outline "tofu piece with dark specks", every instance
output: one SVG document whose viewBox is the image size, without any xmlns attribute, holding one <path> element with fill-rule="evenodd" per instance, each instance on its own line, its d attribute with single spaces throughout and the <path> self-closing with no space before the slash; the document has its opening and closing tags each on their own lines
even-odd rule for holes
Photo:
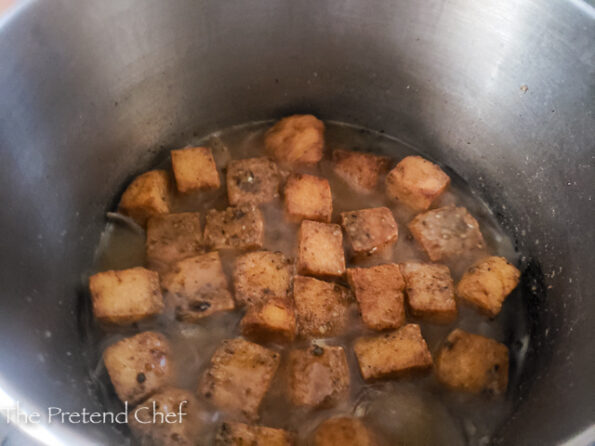
<svg viewBox="0 0 595 446">
<path fill-rule="evenodd" d="M 213 156 L 211 149 L 206 147 L 192 147 L 171 151 L 171 155 L 172 167 L 177 186 L 178 192 L 185 193 L 200 190 L 207 190 L 218 189 L 220 186 L 220 179 Z"/>
<path fill-rule="evenodd" d="M 305 219 L 330 223 L 332 214 L 332 197 L 330 185 L 327 179 L 315 176 L 304 174 L 293 174 L 288 177 L 284 191 L 284 203 L 285 213 L 289 221 L 299 222 Z"/>
<path fill-rule="evenodd" d="M 296 335 L 296 320 L 295 313 L 292 302 L 288 299 L 280 299 L 274 298 L 261 303 L 250 306 L 240 323 L 241 332 L 243 336 L 256 342 L 265 343 L 273 342 L 280 344 L 292 342 Z"/>
<path fill-rule="evenodd" d="M 357 299 L 364 324 L 371 329 L 376 330 L 396 329 L 405 323 L 404 289 L 405 283 L 397 264 L 385 264 L 366 268 L 347 268 L 347 276 L 349 284 Z"/>
<path fill-rule="evenodd" d="M 111 270 L 97 273 L 90 277 L 89 282 L 94 316 L 103 323 L 119 325 L 128 325 L 156 315 L 162 312 L 164 307 L 163 299 L 159 285 L 159 278 L 158 273 L 141 267 L 136 267 L 124 270 Z"/>
<path fill-rule="evenodd" d="M 483 393 L 490 396 L 506 393 L 508 382 L 509 352 L 506 346 L 492 339 L 466 332 L 460 329 L 454 329 L 449 335 L 439 351 L 436 361 L 436 374 L 439 381 L 443 384 L 453 389 L 471 393 Z"/>
<path fill-rule="evenodd" d="M 203 376 L 199 386 L 198 392 L 219 409 L 232 416 L 252 421 L 258 419 L 258 413 L 260 405 L 271 384 L 280 362 L 280 354 L 259 345 L 240 338 L 222 341 L 211 359 L 210 364 Z"/>
<path fill-rule="evenodd" d="M 301 223 L 298 235 L 298 252 L 297 267 L 298 273 L 323 277 L 339 277 L 344 275 L 345 271 L 345 260 L 343 248 L 343 238 L 341 228 L 337 225 L 305 220 Z"/>
<path fill-rule="evenodd" d="M 103 354 L 104 363 L 116 393 L 122 402 L 129 402 L 132 406 L 144 399 L 167 384 L 172 376 L 171 349 L 166 337 L 159 333 L 147 331 L 128 338 L 123 339 L 108 347 Z"/>
<path fill-rule="evenodd" d="M 163 275 L 161 285 L 165 294 L 167 305 L 173 307 L 178 319 L 188 322 L 195 322 L 216 312 L 232 310 L 235 306 L 234 301 L 228 287 L 227 279 L 224 273 L 218 251 L 184 259 L 175 263 L 169 272 Z"/>
<path fill-rule="evenodd" d="M 248 204 L 252 204 L 256 205 L 270 202 L 279 196 L 280 173 L 277 166 L 273 161 L 266 157 L 258 157 L 246 159 L 230 161 L 227 168 L 227 190 L 229 203 L 233 206 Z"/>
<path fill-rule="evenodd" d="M 293 115 L 282 119 L 273 125 L 265 134 L 265 148 L 268 154 L 283 164 L 290 165 L 312 165 L 320 161 L 323 157 L 324 143 L 324 134 L 325 128 L 324 123 L 312 115 Z"/>
<path fill-rule="evenodd" d="M 453 322 L 457 316 L 457 309 L 454 291 L 454 284 L 448 267 L 444 265 L 425 263 L 407 262 L 401 265 L 401 271 L 405 279 L 408 305 L 412 315 L 429 322 L 447 324 Z"/>
<path fill-rule="evenodd" d="M 386 178 L 386 192 L 389 197 L 402 203 L 416 211 L 423 211 L 428 209 L 434 201 L 438 199 L 446 189 L 450 182 L 449 176 L 437 165 L 419 156 L 408 156 L 401 160 L 389 173 Z"/>
<path fill-rule="evenodd" d="M 140 225 L 144 227 L 148 218 L 154 215 L 170 213 L 169 201 L 170 185 L 170 179 L 168 173 L 163 170 L 151 170 L 136 177 L 126 189 L 121 198 L 118 209 L 121 213 L 130 217 Z"/>
<path fill-rule="evenodd" d="M 385 207 L 381 207 L 345 212 L 341 213 L 342 224 L 354 255 L 359 256 L 372 254 L 388 246 L 396 243 L 398 238 L 398 227 L 391 211 Z"/>
<path fill-rule="evenodd" d="M 413 236 L 423 248 L 431 260 L 435 262 L 445 259 L 450 259 L 467 255 L 474 251 L 483 249 L 485 245 L 477 220 L 463 207 L 448 206 L 434 209 L 418 215 L 409 223 L 409 228 Z"/>
<path fill-rule="evenodd" d="M 237 422 L 223 422 L 217 431 L 215 439 L 215 446 L 293 446 L 295 443 L 293 434 L 281 429 L 255 425 L 250 425 Z"/>
<path fill-rule="evenodd" d="M 317 428 L 314 435 L 314 446 L 378 446 L 373 434 L 364 424 L 359 418 L 347 417 L 335 417 L 327 420 L 320 424 Z"/>
<path fill-rule="evenodd" d="M 207 212 L 204 234 L 204 240 L 206 245 L 213 249 L 235 249 L 239 250 L 258 249 L 262 248 L 264 241 L 264 220 L 261 211 L 257 208 L 247 204 L 246 206 L 230 207 L 223 211 L 211 210 Z"/>
<path fill-rule="evenodd" d="M 354 345 L 354 350 L 358 361 L 361 374 L 365 380 L 371 380 L 385 378 L 396 378 L 410 375 L 415 373 L 428 371 L 432 366 L 432 358 L 427 345 L 421 333 L 419 325 L 413 324 L 407 324 L 398 330 L 374 337 L 365 337 L 357 339 Z"/>
<path fill-rule="evenodd" d="M 457 286 L 457 295 L 464 300 L 470 303 L 487 315 L 491 317 L 497 316 L 501 310 L 503 302 L 506 298 L 517 286 L 520 278 L 520 271 L 503 257 L 492 256 L 483 259 L 470 268 L 462 277 Z"/>
<path fill-rule="evenodd" d="M 331 337 L 341 334 L 346 331 L 349 317 L 350 293 L 346 288 L 337 284 L 303 276 L 295 276 L 294 281 L 293 294 L 298 326 L 298 333 L 305 338 Z"/>
<path fill-rule="evenodd" d="M 375 190 L 381 177 L 388 171 L 391 162 L 389 158 L 368 153 L 335 149 L 332 155 L 332 167 L 336 175 L 357 191 L 367 193 L 371 192 Z"/>
<path fill-rule="evenodd" d="M 349 370 L 345 353 L 341 346 L 327 346 L 313 345 L 304 349 L 295 349 L 289 352 L 288 369 L 288 391 L 290 399 L 295 406 L 318 407 L 331 407 L 347 396 L 350 384 Z"/>
</svg>

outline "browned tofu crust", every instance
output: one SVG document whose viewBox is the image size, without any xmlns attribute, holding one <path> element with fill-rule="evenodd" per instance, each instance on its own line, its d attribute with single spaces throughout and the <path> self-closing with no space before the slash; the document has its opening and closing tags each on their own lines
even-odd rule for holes
<svg viewBox="0 0 595 446">
<path fill-rule="evenodd" d="M 116 393 L 122 402 L 128 402 L 133 405 L 149 396 L 169 382 L 173 373 L 171 361 L 171 349 L 167 340 L 162 334 L 154 332 L 143 332 L 134 336 L 122 340 L 108 347 L 103 354 L 104 363 Z"/>
<path fill-rule="evenodd" d="M 359 365 L 361 374 L 365 380 L 399 377 L 429 370 L 432 366 L 432 358 L 427 345 L 421 333 L 419 325 L 415 324 L 408 324 L 397 330 L 377 337 L 365 337 L 357 339 L 354 345 L 354 349 Z"/>
<path fill-rule="evenodd" d="M 184 193 L 199 190 L 218 189 L 220 186 L 220 180 L 211 149 L 206 147 L 194 147 L 170 151 L 171 155 L 172 167 L 178 191 Z"/>
<path fill-rule="evenodd" d="M 351 417 L 336 417 L 327 420 L 320 424 L 316 430 L 314 436 L 314 446 L 378 446 L 372 433 L 363 423 L 360 419 Z"/>
<path fill-rule="evenodd" d="M 457 286 L 457 295 L 477 308 L 488 316 L 493 317 L 498 315 L 506 298 L 517 286 L 520 278 L 520 271 L 503 257 L 490 256 L 482 260 L 470 268 L 463 276 Z"/>
<path fill-rule="evenodd" d="M 325 277 L 341 277 L 345 272 L 345 260 L 343 248 L 343 238 L 341 228 L 337 225 L 305 220 L 301 223 L 298 235 L 298 250 L 297 269 L 299 274 L 304 274 Z"/>
<path fill-rule="evenodd" d="M 454 284 L 448 267 L 444 265 L 425 263 L 407 262 L 401 265 L 401 270 L 406 282 L 407 300 L 410 312 L 414 316 L 430 322 L 447 324 L 453 322 L 457 316 L 457 309 L 454 291 Z"/>
<path fill-rule="evenodd" d="M 314 164 L 322 159 L 324 147 L 324 132 L 325 128 L 323 122 L 312 115 L 293 115 L 282 119 L 267 131 L 265 135 L 265 148 L 268 154 L 283 164 L 298 165 L 303 165 Z"/>
<path fill-rule="evenodd" d="M 279 196 L 280 175 L 277 165 L 267 157 L 258 157 L 249 159 L 235 160 L 230 161 L 227 168 L 227 188 L 228 198 L 230 205 L 234 206 L 246 204 L 258 204 L 270 202 Z"/>
<path fill-rule="evenodd" d="M 204 240 L 206 245 L 213 249 L 237 249 L 242 250 L 262 248 L 264 241 L 264 220 L 261 211 L 257 208 L 247 204 L 246 206 L 230 207 L 223 211 L 211 210 L 207 213 L 204 234 Z"/>
<path fill-rule="evenodd" d="M 405 323 L 404 291 L 405 283 L 397 264 L 386 264 L 365 268 L 353 268 L 347 269 L 347 276 L 349 284 L 357 299 L 364 324 L 374 330 L 396 329 Z"/>
<path fill-rule="evenodd" d="M 332 197 L 330 185 L 327 179 L 305 174 L 293 174 L 288 177 L 284 191 L 285 200 L 284 202 L 285 214 L 290 221 L 299 222 L 304 219 L 330 223 L 332 214 Z"/>
<path fill-rule="evenodd" d="M 262 303 L 273 298 L 286 299 L 289 295 L 293 272 L 293 264 L 282 252 L 257 251 L 244 254 L 238 257 L 235 263 L 233 274 L 235 297 L 238 304 L 250 306 L 255 304 Z"/>
<path fill-rule="evenodd" d="M 288 392 L 290 399 L 294 405 L 312 407 L 332 407 L 347 395 L 350 384 L 349 370 L 345 353 L 341 346 L 327 346 L 313 345 L 304 349 L 297 349 L 290 351 L 288 362 Z"/>
<path fill-rule="evenodd" d="M 296 319 L 292 301 L 288 299 L 278 299 L 274 298 L 267 301 L 249 307 L 245 315 L 240 322 L 240 328 L 243 336 L 256 342 L 265 343 L 271 342 L 280 344 L 292 342 L 296 335 Z"/>
<path fill-rule="evenodd" d="M 293 435 L 285 430 L 267 427 L 234 422 L 223 422 L 218 430 L 215 439 L 215 446 L 291 446 L 295 444 Z"/>
<path fill-rule="evenodd" d="M 196 212 L 165 214 L 150 217 L 147 223 L 146 240 L 146 254 L 148 267 L 161 273 L 166 271 L 170 265 L 179 260 L 203 253 L 202 242 L 202 233 L 200 221 L 200 214 Z"/>
<path fill-rule="evenodd" d="M 355 255 L 368 255 L 373 253 L 395 243 L 398 238 L 398 227 L 391 211 L 385 207 L 380 207 L 340 213 L 343 227 L 352 250 Z"/>
<path fill-rule="evenodd" d="M 471 252 L 484 248 L 485 244 L 476 219 L 463 207 L 448 206 L 425 212 L 416 216 L 409 224 L 409 228 L 414 238 L 418 241 L 429 257 L 434 262 L 455 257 L 467 255 Z"/>
<path fill-rule="evenodd" d="M 227 279 L 224 273 L 218 251 L 184 259 L 175 263 L 169 272 L 162 276 L 161 285 L 165 294 L 167 305 L 175 309 L 176 318 L 188 322 L 195 322 L 216 312 L 233 310 L 234 306 L 234 301 L 228 287 Z"/>
<path fill-rule="evenodd" d="M 112 270 L 97 273 L 90 277 L 89 282 L 94 316 L 100 321 L 107 324 L 126 325 L 154 316 L 162 312 L 164 307 L 163 299 L 159 285 L 159 277 L 157 273 L 141 267 L 137 267 L 129 269 L 116 271 Z"/>
<path fill-rule="evenodd" d="M 340 149 L 333 150 L 332 159 L 333 169 L 337 176 L 343 180 L 354 189 L 360 192 L 371 192 L 375 190 L 382 175 L 386 173 L 390 166 L 390 159 L 387 157 L 379 156 L 372 154 L 353 151 L 348 151 Z"/>
<path fill-rule="evenodd" d="M 248 420 L 256 420 L 261 402 L 268 390 L 279 365 L 280 355 L 273 351 L 240 338 L 223 341 L 211 358 L 210 365 L 200 381 L 198 392 L 215 406 L 233 416 L 241 417 Z"/>
<path fill-rule="evenodd" d="M 140 225 L 144 227 L 148 218 L 154 215 L 170 213 L 169 201 L 170 181 L 168 173 L 163 170 L 153 170 L 142 174 L 135 178 L 122 195 L 119 205 L 119 212 L 130 217 Z"/>
<path fill-rule="evenodd" d="M 471 393 L 483 393 L 487 395 L 499 395 L 505 393 L 508 385 L 509 353 L 507 346 L 494 340 L 479 335 L 471 334 L 456 328 L 447 338 L 438 354 L 436 362 L 436 374 L 439 381 L 450 388 Z"/>
<path fill-rule="evenodd" d="M 446 189 L 450 182 L 449 176 L 437 165 L 419 156 L 408 156 L 400 161 L 389 173 L 386 178 L 386 192 L 389 197 L 396 200 L 417 211 L 423 211 L 428 209 L 431 205 Z"/>
<path fill-rule="evenodd" d="M 343 333 L 347 328 L 349 315 L 348 311 L 351 300 L 349 291 L 342 286 L 305 276 L 295 276 L 294 281 L 293 295 L 298 325 L 298 333 L 303 337 L 331 337 Z"/>
</svg>

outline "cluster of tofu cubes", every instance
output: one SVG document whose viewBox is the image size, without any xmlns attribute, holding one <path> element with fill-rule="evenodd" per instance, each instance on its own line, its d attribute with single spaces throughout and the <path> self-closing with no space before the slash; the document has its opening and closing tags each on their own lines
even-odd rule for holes
<svg viewBox="0 0 595 446">
<path fill-rule="evenodd" d="M 478 223 L 465 208 L 450 206 L 430 209 L 451 182 L 439 166 L 418 156 L 407 156 L 392 168 L 390 158 L 338 148 L 331 153 L 334 174 L 356 193 L 368 194 L 378 190 L 383 179 L 387 198 L 417 213 L 407 227 L 427 256 L 428 262 L 383 263 L 366 267 L 347 265 L 394 248 L 400 232 L 390 207 L 376 207 L 333 214 L 333 198 L 328 179 L 300 172 L 300 167 L 316 165 L 324 156 L 324 124 L 312 115 L 295 115 L 278 121 L 265 135 L 265 156 L 228 162 L 224 182 L 210 149 L 202 146 L 171 151 L 173 179 L 166 170 L 153 170 L 136 177 L 121 197 L 119 210 L 146 229 L 146 265 L 125 270 L 100 272 L 89 278 L 94 315 L 103 325 L 130 325 L 171 310 L 179 322 L 196 323 L 216 313 L 241 309 L 245 312 L 239 326 L 241 336 L 223 341 L 217 348 L 197 384 L 196 392 L 171 387 L 175 366 L 171 345 L 165 335 L 149 330 L 121 340 L 104 350 L 104 363 L 118 397 L 132 405 L 156 402 L 160 411 L 186 400 L 188 413 L 197 412 L 202 403 L 225 414 L 214 441 L 218 445 L 293 445 L 294 435 L 284 430 L 257 425 L 260 406 L 278 373 L 283 373 L 287 399 L 294 406 L 308 409 L 332 407 L 349 397 L 351 377 L 345 349 L 331 340 L 350 331 L 356 307 L 369 334 L 356 338 L 351 345 L 364 381 L 392 379 L 434 370 L 438 381 L 451 388 L 476 393 L 500 394 L 506 391 L 508 375 L 508 350 L 502 343 L 455 328 L 433 358 L 418 324 L 407 321 L 409 316 L 428 323 L 451 324 L 457 319 L 457 298 L 471 304 L 491 318 L 497 316 L 507 295 L 517 286 L 520 272 L 503 258 L 487 256 L 469 268 L 456 286 L 445 261 L 485 247 Z M 286 221 L 296 224 L 297 240 L 294 259 L 265 249 L 265 223 L 259 206 L 281 199 Z M 345 416 L 325 420 L 313 435 L 315 445 L 376 445 L 373 433 L 357 418 Z M 140 437 L 158 444 L 195 444 L 199 422 L 169 424 L 133 424 L 132 429 Z M 172 213 L 170 196 L 220 188 L 226 186 L 229 208 L 209 210 L 203 217 L 197 212 Z M 230 278 L 225 273 L 220 251 L 236 254 Z"/>
</svg>

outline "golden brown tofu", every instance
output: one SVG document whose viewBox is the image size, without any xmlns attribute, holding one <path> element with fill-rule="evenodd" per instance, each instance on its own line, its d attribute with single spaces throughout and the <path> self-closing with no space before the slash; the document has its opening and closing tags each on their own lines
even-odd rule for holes
<svg viewBox="0 0 595 446">
<path fill-rule="evenodd" d="M 199 190 L 219 189 L 220 185 L 220 180 L 211 149 L 206 147 L 195 147 L 170 151 L 171 155 L 172 167 L 177 186 L 178 192 L 184 193 Z"/>
<path fill-rule="evenodd" d="M 144 399 L 168 383 L 173 373 L 171 361 L 171 348 L 166 338 L 160 333 L 147 331 L 122 340 L 108 347 L 103 354 L 104 363 L 116 393 L 122 402 L 128 402 L 133 405 Z"/>
<path fill-rule="evenodd" d="M 139 443 L 160 446 L 174 445 L 179 446 L 191 446 L 196 444 L 196 439 L 201 427 L 199 416 L 198 402 L 192 393 L 186 390 L 170 387 L 165 387 L 141 403 L 129 413 L 129 425 Z"/>
<path fill-rule="evenodd" d="M 142 174 L 135 178 L 122 195 L 119 205 L 119 212 L 130 217 L 140 225 L 144 227 L 148 218 L 154 215 L 170 213 L 169 202 L 170 180 L 168 173 L 163 170 L 153 170 Z"/>
<path fill-rule="evenodd" d="M 290 221 L 299 222 L 304 219 L 324 222 L 328 223 L 331 221 L 332 209 L 332 197 L 329 183 L 327 179 L 305 174 L 291 174 L 288 179 L 284 190 L 285 200 L 285 214 Z"/>
<path fill-rule="evenodd" d="M 316 430 L 314 436 L 314 446 L 376 446 L 377 444 L 372 433 L 363 423 L 360 419 L 349 417 L 336 417 L 327 420 L 320 424 Z"/>
<path fill-rule="evenodd" d="M 161 273 L 166 271 L 170 265 L 179 260 L 202 253 L 202 234 L 200 222 L 200 214 L 195 212 L 166 214 L 150 217 L 147 223 L 146 240 L 146 254 L 148 267 Z"/>
<path fill-rule="evenodd" d="M 333 224 L 322 223 L 308 220 L 305 220 L 301 223 L 298 235 L 298 250 L 297 269 L 299 274 L 306 274 L 324 277 L 341 277 L 345 272 L 345 259 L 343 249 L 343 238 L 340 226 Z"/>
<path fill-rule="evenodd" d="M 313 345 L 304 349 L 297 349 L 290 351 L 288 363 L 288 394 L 293 404 L 297 406 L 318 407 L 332 407 L 347 396 L 350 384 L 349 370 L 345 353 L 341 346 L 327 346 Z"/>
<path fill-rule="evenodd" d="M 250 306 L 242 319 L 240 324 L 241 332 L 243 336 L 256 342 L 265 343 L 271 342 L 280 344 L 292 342 L 296 334 L 296 320 L 295 313 L 292 302 L 288 299 L 280 299 L 274 298 L 264 302 Z"/>
<path fill-rule="evenodd" d="M 428 371 L 432 366 L 432 358 L 427 345 L 421 333 L 419 325 L 413 324 L 408 324 L 395 331 L 375 337 L 366 337 L 357 339 L 354 345 L 354 349 L 359 365 L 361 374 L 365 380 L 406 376 L 414 373 Z"/>
<path fill-rule="evenodd" d="M 324 147 L 324 132 L 325 128 L 323 122 L 312 115 L 293 115 L 282 119 L 267 131 L 265 135 L 265 147 L 268 154 L 283 164 L 297 165 L 304 164 L 315 164 L 322 158 Z"/>
<path fill-rule="evenodd" d="M 227 168 L 227 188 L 228 198 L 230 205 L 234 206 L 246 204 L 258 204 L 270 202 L 279 196 L 280 175 L 277 165 L 267 157 L 258 157 L 249 159 L 235 160 L 230 161 Z"/>
<path fill-rule="evenodd" d="M 401 270 L 406 282 L 407 300 L 411 314 L 428 322 L 448 324 L 454 321 L 457 316 L 457 310 L 454 292 L 454 286 L 450 271 L 446 265 L 423 263 L 407 262 L 401 265 Z"/>
<path fill-rule="evenodd" d="M 436 374 L 439 381 L 450 388 L 471 393 L 483 393 L 489 395 L 499 395 L 505 393 L 508 385 L 509 351 L 506 346 L 492 339 L 469 333 L 459 329 L 455 329 L 449 335 L 438 353 L 436 364 Z"/>
<path fill-rule="evenodd" d="M 374 191 L 378 184 L 380 177 L 386 173 L 390 166 L 390 159 L 386 157 L 360 152 L 337 149 L 333 151 L 332 157 L 333 169 L 337 175 L 355 190 L 366 193 Z"/>
<path fill-rule="evenodd" d="M 304 276 L 295 276 L 294 281 L 293 293 L 295 308 L 298 324 L 298 333 L 303 337 L 331 337 L 343 333 L 347 328 L 350 299 L 349 290 L 339 285 Z"/>
<path fill-rule="evenodd" d="M 218 430 L 215 439 L 215 446 L 290 446 L 294 445 L 294 439 L 293 435 L 283 429 L 279 429 L 261 426 L 251 425 L 235 422 L 223 422 Z"/>
<path fill-rule="evenodd" d="M 264 241 L 264 222 L 262 214 L 258 208 L 247 204 L 246 206 L 230 207 L 223 211 L 211 210 L 207 212 L 204 234 L 204 240 L 206 245 L 213 249 L 235 249 L 242 250 L 262 248 Z"/>
<path fill-rule="evenodd" d="M 398 266 L 394 264 L 386 264 L 365 268 L 353 268 L 347 269 L 347 277 L 351 288 L 358 302 L 363 321 L 367 327 L 375 330 L 396 329 L 405 323 L 404 291 L 405 284 Z"/>
<path fill-rule="evenodd" d="M 476 307 L 481 311 L 491 317 L 497 316 L 501 309 L 503 303 L 506 298 L 518 284 L 520 277 L 520 271 L 503 257 L 490 256 L 482 260 L 470 268 L 463 276 L 457 286 L 457 295 L 463 299 Z"/>
<path fill-rule="evenodd" d="M 233 275 L 235 298 L 239 304 L 249 306 L 267 301 L 272 298 L 286 299 L 289 295 L 293 271 L 292 262 L 282 252 L 256 251 L 239 256 L 236 260 Z"/>
<path fill-rule="evenodd" d="M 159 277 L 157 273 L 141 267 L 136 267 L 129 269 L 117 271 L 113 270 L 97 273 L 90 277 L 89 282 L 94 314 L 99 321 L 110 324 L 123 325 L 131 324 L 156 315 L 162 312 L 164 307 L 163 299 L 159 285 Z"/>
<path fill-rule="evenodd" d="M 389 173 L 386 178 L 386 192 L 389 197 L 396 200 L 417 211 L 423 211 L 428 209 L 431 205 L 446 189 L 450 182 L 449 176 L 437 165 L 419 156 L 408 156 L 400 161 Z"/>
<path fill-rule="evenodd" d="M 233 310 L 234 306 L 234 301 L 228 287 L 227 279 L 224 273 L 218 251 L 184 259 L 175 263 L 169 272 L 162 276 L 161 285 L 165 294 L 167 305 L 175 309 L 176 317 L 184 322 L 195 322 L 216 312 Z"/>
<path fill-rule="evenodd" d="M 248 420 L 256 420 L 261 402 L 268 390 L 279 365 L 280 355 L 273 351 L 240 338 L 223 341 L 216 351 L 211 359 L 210 364 L 199 385 L 199 393 L 218 408 L 233 416 L 243 417 Z"/>
<path fill-rule="evenodd" d="M 448 206 L 425 212 L 416 216 L 409 224 L 409 228 L 413 236 L 420 244 L 431 260 L 435 262 L 444 259 L 450 259 L 466 255 L 473 251 L 484 248 L 484 241 L 477 220 L 463 207 Z"/>
<path fill-rule="evenodd" d="M 354 255 L 359 256 L 372 254 L 397 242 L 398 236 L 398 227 L 391 211 L 385 207 L 379 207 L 341 213 L 342 224 Z"/>
</svg>

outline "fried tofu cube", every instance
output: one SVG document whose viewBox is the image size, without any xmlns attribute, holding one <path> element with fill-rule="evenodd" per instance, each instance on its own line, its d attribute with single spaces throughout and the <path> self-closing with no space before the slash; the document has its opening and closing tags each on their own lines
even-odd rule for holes
<svg viewBox="0 0 595 446">
<path fill-rule="evenodd" d="M 287 180 L 284 192 L 285 198 L 285 213 L 290 221 L 299 222 L 304 219 L 319 221 L 327 223 L 331 222 L 332 208 L 332 198 L 330 186 L 327 179 L 305 174 L 291 174 Z"/>
<path fill-rule="evenodd" d="M 303 276 L 295 276 L 294 281 L 293 294 L 299 334 L 303 337 L 331 337 L 343 333 L 347 328 L 349 314 L 350 296 L 347 289 L 337 284 Z"/>
<path fill-rule="evenodd" d="M 282 429 L 273 428 L 246 424 L 237 422 L 223 422 L 218 430 L 215 439 L 215 446 L 294 446 L 294 436 L 290 433 Z"/>
<path fill-rule="evenodd" d="M 331 407 L 337 404 L 341 399 L 345 398 L 349 390 L 350 382 L 349 370 L 345 353 L 341 346 L 327 346 L 313 345 L 304 349 L 297 349 L 290 351 L 288 363 L 288 393 L 293 405 L 313 408 L 318 407 Z"/>
<path fill-rule="evenodd" d="M 171 349 L 168 341 L 162 334 L 148 331 L 123 339 L 107 348 L 103 354 L 104 363 L 116 393 L 122 402 L 127 402 L 133 405 L 144 399 L 168 383 L 172 376 Z"/>
<path fill-rule="evenodd" d="M 223 271 L 221 260 L 218 251 L 184 259 L 175 263 L 169 272 L 163 275 L 161 283 L 166 298 L 167 304 L 175 309 L 176 317 L 184 322 L 197 322 L 201 319 L 217 312 L 232 310 L 235 306 L 234 301 L 228 287 L 227 279 Z"/>
<path fill-rule="evenodd" d="M 288 297 L 293 273 L 293 264 L 282 252 L 256 251 L 239 256 L 236 261 L 233 273 L 235 299 L 239 304 L 249 306 L 262 303 L 272 298 L 284 299 Z"/>
<path fill-rule="evenodd" d="M 211 149 L 206 147 L 194 147 L 171 151 L 171 157 L 172 167 L 178 191 L 182 193 L 190 192 L 200 190 L 207 190 L 218 189 L 220 186 L 220 180 Z"/>
<path fill-rule="evenodd" d="M 431 210 L 416 216 L 409 224 L 409 228 L 413 236 L 420 244 L 432 261 L 437 261 L 459 257 L 484 247 L 484 241 L 477 220 L 463 207 L 446 206 L 441 208 Z"/>
<path fill-rule="evenodd" d="M 119 205 L 119 212 L 130 217 L 140 225 L 144 227 L 148 218 L 154 215 L 170 213 L 169 201 L 170 181 L 168 173 L 163 170 L 153 170 L 142 174 L 135 178 L 123 193 Z"/>
<path fill-rule="evenodd" d="M 235 249 L 242 250 L 262 248 L 264 241 L 264 222 L 262 214 L 258 208 L 247 204 L 246 206 L 230 207 L 223 211 L 211 210 L 207 212 L 204 234 L 204 240 L 206 245 L 213 249 Z"/>
<path fill-rule="evenodd" d="M 243 336 L 254 341 L 263 343 L 272 342 L 281 344 L 292 342 L 296 334 L 296 319 L 294 309 L 292 303 L 287 299 L 278 299 L 274 298 L 264 302 L 249 307 L 245 315 L 240 323 L 241 332 Z"/>
<path fill-rule="evenodd" d="M 355 256 L 369 255 L 388 246 L 395 244 L 398 238 L 398 227 L 391 211 L 385 207 L 379 207 L 341 213 L 342 225 L 345 231 L 353 252 Z"/>
<path fill-rule="evenodd" d="M 363 423 L 360 419 L 351 417 L 336 417 L 327 420 L 320 424 L 316 430 L 314 436 L 314 446 L 376 446 L 377 444 L 373 434 Z"/>
<path fill-rule="evenodd" d="M 416 211 L 423 211 L 428 209 L 431 205 L 446 189 L 450 182 L 449 176 L 437 165 L 419 156 L 408 156 L 401 160 L 388 174 L 386 178 L 386 192 L 389 197 L 402 203 Z"/>
<path fill-rule="evenodd" d="M 405 279 L 408 304 L 411 314 L 428 322 L 448 324 L 454 321 L 457 316 L 457 310 L 454 292 L 454 284 L 448 267 L 444 265 L 424 263 L 407 262 L 401 265 L 401 271 Z"/>
<path fill-rule="evenodd" d="M 147 222 L 146 241 L 146 254 L 148 267 L 163 273 L 168 267 L 176 261 L 202 253 L 202 234 L 200 220 L 200 214 L 196 212 L 165 214 L 151 217 Z"/>
<path fill-rule="evenodd" d="M 304 164 L 309 165 L 314 164 L 322 159 L 324 147 L 324 133 L 325 127 L 322 121 L 311 115 L 293 115 L 282 119 L 267 131 L 265 135 L 265 148 L 268 154 L 283 164 Z"/>
<path fill-rule="evenodd" d="M 322 223 L 308 220 L 305 220 L 301 223 L 298 235 L 298 250 L 297 269 L 299 274 L 307 274 L 325 277 L 341 277 L 345 272 L 345 259 L 343 249 L 343 238 L 340 226 L 333 224 Z"/>
<path fill-rule="evenodd" d="M 359 365 L 361 374 L 365 380 L 400 377 L 429 370 L 432 366 L 432 358 L 427 345 L 421 333 L 419 325 L 415 324 L 408 324 L 397 330 L 380 336 L 359 338 L 354 345 L 354 349 Z"/>
<path fill-rule="evenodd" d="M 235 160 L 230 161 L 227 168 L 227 190 L 229 203 L 233 206 L 248 204 L 256 204 L 267 203 L 273 200 L 279 196 L 280 175 L 277 165 L 267 157 L 258 157 L 249 159 Z"/>
<path fill-rule="evenodd" d="M 390 158 L 367 153 L 337 149 L 333 151 L 332 158 L 332 166 L 336 175 L 357 191 L 367 193 L 374 191 L 378 184 L 380 177 L 386 173 L 390 166 Z"/>
<path fill-rule="evenodd" d="M 376 330 L 394 329 L 402 326 L 405 322 L 404 290 L 405 284 L 399 268 L 396 264 L 387 264 L 364 268 L 353 268 L 347 269 L 347 276 L 349 284 L 357 299 L 364 324 L 371 329 Z"/>
<path fill-rule="evenodd" d="M 94 315 L 99 321 L 110 324 L 123 325 L 131 324 L 156 315 L 162 312 L 164 307 L 163 299 L 159 285 L 159 277 L 157 273 L 141 267 L 136 267 L 129 269 L 116 271 L 112 270 L 97 273 L 90 277 L 89 282 Z"/>
<path fill-rule="evenodd" d="M 209 367 L 203 376 L 199 386 L 198 392 L 218 408 L 233 416 L 243 417 L 248 420 L 257 420 L 260 405 L 269 388 L 280 363 L 280 354 L 259 345 L 240 338 L 223 341 L 216 351 L 211 359 Z"/>
<path fill-rule="evenodd" d="M 470 303 L 489 316 L 494 317 L 498 315 L 505 299 L 517 286 L 520 278 L 520 271 L 503 257 L 490 256 L 482 260 L 470 268 L 463 276 L 457 286 L 457 295 L 466 301 Z"/>
<path fill-rule="evenodd" d="M 453 389 L 471 393 L 483 393 L 489 395 L 499 395 L 505 393 L 508 385 L 509 352 L 506 346 L 492 339 L 469 333 L 459 329 L 456 329 L 450 333 L 438 354 L 436 362 L 436 374 L 439 381 L 445 385 Z"/>
</svg>

